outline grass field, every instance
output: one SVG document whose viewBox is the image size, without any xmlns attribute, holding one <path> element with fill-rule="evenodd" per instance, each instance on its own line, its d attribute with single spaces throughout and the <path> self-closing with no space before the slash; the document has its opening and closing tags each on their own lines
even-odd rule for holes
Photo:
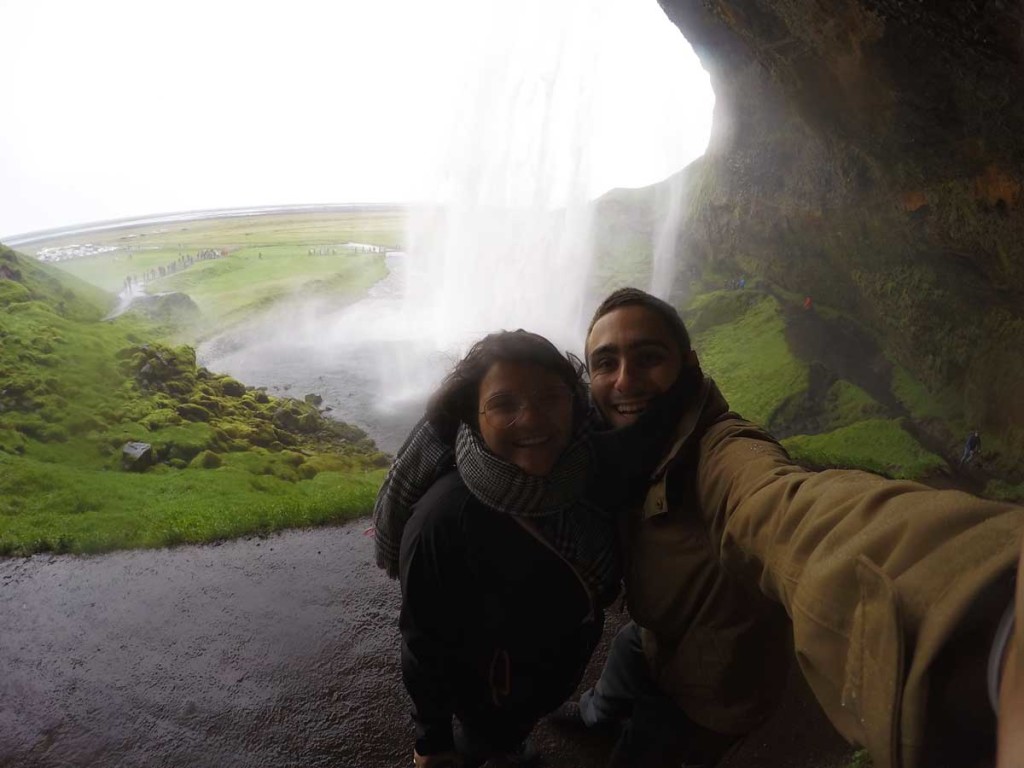
<svg viewBox="0 0 1024 768">
<path fill-rule="evenodd" d="M 197 367 L 192 349 L 165 347 L 159 341 L 182 333 L 129 312 L 113 321 L 101 320 L 116 301 L 103 287 L 121 288 L 126 263 L 156 265 L 177 254 L 176 236 L 187 251 L 233 247 L 225 257 L 196 263 L 147 287 L 187 292 L 201 308 L 203 328 L 216 328 L 301 293 L 333 301 L 352 301 L 386 273 L 382 254 L 345 249 L 344 242 L 391 244 L 400 237 L 401 223 L 397 215 L 329 215 L 296 215 L 195 222 L 172 232 L 119 230 L 88 237 L 89 244 L 134 243 L 85 259 L 43 264 L 0 248 L 0 261 L 16 278 L 0 280 L 0 464 L 0 554 L 27 554 L 40 551 L 85 552 L 214 540 L 254 532 L 347 519 L 370 511 L 385 460 L 361 431 L 323 419 L 312 405 L 274 398 Z M 152 444 L 157 464 L 144 472 L 125 472 L 121 466 L 121 447 L 130 440 Z M 34 248 L 60 247 L 62 243 L 40 242 Z M 156 368 L 163 371 L 158 381 L 148 378 Z M 235 245 L 247 236 L 254 245 Z"/>
<path fill-rule="evenodd" d="M 240 249 L 218 259 L 200 262 L 179 273 L 155 280 L 146 286 L 150 292 L 182 292 L 188 294 L 198 306 L 202 314 L 197 335 L 215 331 L 265 310 L 280 302 L 318 298 L 336 301 L 363 296 L 368 288 L 387 275 L 382 255 L 351 252 L 341 249 L 338 254 L 309 255 L 305 249 L 292 246 L 270 246 L 258 249 Z"/>
<path fill-rule="evenodd" d="M 119 292 L 127 275 L 136 274 L 173 262 L 181 255 L 211 249 L 256 256 L 271 249 L 278 258 L 286 255 L 305 256 L 309 249 L 333 248 L 340 254 L 345 243 L 354 242 L 400 249 L 404 241 L 405 213 L 393 210 L 291 212 L 129 227 L 79 235 L 63 235 L 44 240 L 39 240 L 18 248 L 20 252 L 35 256 L 85 243 L 115 249 L 104 253 L 58 262 L 60 268 L 106 291 Z M 173 288 L 153 286 L 158 290 L 169 290 Z"/>
<path fill-rule="evenodd" d="M 321 464 L 328 467 L 307 479 L 291 479 L 277 475 L 271 453 L 227 453 L 218 468 L 159 466 L 143 474 L 124 472 L 109 464 L 96 470 L 73 462 L 54 463 L 43 459 L 47 452 L 30 449 L 26 455 L 14 456 L 0 452 L 0 555 L 23 555 L 40 552 L 96 553 L 115 549 L 155 547 L 206 542 L 287 528 L 337 522 L 363 515 L 371 508 L 384 470 L 342 468 L 331 470 L 328 459 L 293 454 L 304 461 L 300 466 Z M 69 444 L 67 454 L 82 451 L 86 446 Z"/>
<path fill-rule="evenodd" d="M 918 479 L 934 474 L 946 465 L 942 459 L 924 449 L 902 428 L 897 420 L 879 419 L 867 419 L 820 435 L 801 435 L 783 440 L 782 444 L 796 461 L 818 466 L 855 468 L 864 469 L 895 478 Z"/>
</svg>

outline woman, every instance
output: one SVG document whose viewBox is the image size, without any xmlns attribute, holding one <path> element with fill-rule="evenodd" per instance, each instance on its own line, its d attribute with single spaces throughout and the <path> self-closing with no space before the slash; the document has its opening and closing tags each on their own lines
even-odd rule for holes
<svg viewBox="0 0 1024 768">
<path fill-rule="evenodd" d="M 595 497 L 592 453 L 586 423 L 586 395 L 575 366 L 544 338 L 521 330 L 488 335 L 469 351 L 430 399 L 425 418 L 401 450 L 378 498 L 375 518 L 378 534 L 378 562 L 394 573 L 396 533 L 403 529 L 397 565 L 404 597 L 401 616 L 403 677 L 413 703 L 417 734 L 413 761 L 426 768 L 527 763 L 523 743 L 540 717 L 554 709 L 574 691 L 603 628 L 603 608 L 615 597 L 619 582 L 611 516 L 587 499 Z M 406 513 L 411 498 L 418 498 L 405 525 Z M 453 735 L 453 715 L 460 726 Z"/>
</svg>

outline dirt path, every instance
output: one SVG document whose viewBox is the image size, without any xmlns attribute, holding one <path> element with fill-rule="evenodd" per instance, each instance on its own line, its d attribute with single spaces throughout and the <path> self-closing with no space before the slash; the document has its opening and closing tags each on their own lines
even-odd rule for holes
<svg viewBox="0 0 1024 768">
<path fill-rule="evenodd" d="M 339 768 L 395 768 L 410 764 L 412 731 L 398 664 L 398 589 L 370 564 L 371 539 L 362 535 L 365 521 L 345 526 L 288 532 L 264 539 L 241 540 L 220 545 L 121 553 L 94 557 L 42 556 L 0 562 L 0 766 L 335 766 Z M 850 751 L 833 732 L 798 679 L 781 715 L 749 738 L 727 765 L 737 767 L 798 766 L 821 768 L 844 765 Z M 537 735 L 550 767 L 583 768 L 602 765 L 611 742 L 597 735 L 567 735 L 542 724 Z M 604 655 L 603 648 L 590 667 L 592 680 Z M 611 616 L 609 635 L 624 617 Z"/>
</svg>

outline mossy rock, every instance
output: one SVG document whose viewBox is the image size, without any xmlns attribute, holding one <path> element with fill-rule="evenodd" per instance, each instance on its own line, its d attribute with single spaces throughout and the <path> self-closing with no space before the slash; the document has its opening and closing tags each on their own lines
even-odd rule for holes
<svg viewBox="0 0 1024 768">
<path fill-rule="evenodd" d="M 310 434 L 316 432 L 320 428 L 322 421 L 318 414 L 312 413 L 306 413 L 299 416 L 298 426 L 298 430 L 303 433 Z"/>
<path fill-rule="evenodd" d="M 320 472 L 315 466 L 305 463 L 296 468 L 296 472 L 300 479 L 305 480 L 311 480 Z"/>
<path fill-rule="evenodd" d="M 258 432 L 252 423 L 234 419 L 221 419 L 218 423 L 219 430 L 230 439 L 235 440 L 251 441 Z"/>
<path fill-rule="evenodd" d="M 195 422 L 210 422 L 213 418 L 213 414 L 204 407 L 190 402 L 179 404 L 176 409 L 177 414 L 182 418 L 188 421 Z"/>
<path fill-rule="evenodd" d="M 286 450 L 281 452 L 280 459 L 284 463 L 293 467 L 297 467 L 301 465 L 306 461 L 306 457 L 299 453 L 292 451 Z"/>
<path fill-rule="evenodd" d="M 275 428 L 289 432 L 312 433 L 318 431 L 322 423 L 322 419 L 316 409 L 309 405 L 292 399 L 281 401 L 279 406 L 274 412 L 272 418 Z"/>
<path fill-rule="evenodd" d="M 245 395 L 247 390 L 244 384 L 230 377 L 225 376 L 217 379 L 216 383 L 222 394 L 229 397 L 241 397 Z"/>
<path fill-rule="evenodd" d="M 166 428 L 150 436 L 149 440 L 153 445 L 160 459 L 165 460 L 177 458 L 189 462 L 202 451 L 216 448 L 216 436 L 213 430 L 209 425 L 202 423 L 187 423 L 180 426 Z"/>
<path fill-rule="evenodd" d="M 331 419 L 327 419 L 323 421 L 325 427 L 329 432 L 343 441 L 355 444 L 368 437 L 366 432 L 358 427 L 353 425 Z"/>
<path fill-rule="evenodd" d="M 159 323 L 174 325 L 184 325 L 195 321 L 200 316 L 200 310 L 193 300 L 186 294 L 178 292 L 150 296 L 146 295 L 138 297 L 132 302 L 129 312 Z"/>
<path fill-rule="evenodd" d="M 279 429 L 274 429 L 277 440 L 282 446 L 293 446 L 297 444 L 298 440 L 294 435 L 287 431 Z"/>
<path fill-rule="evenodd" d="M 188 466 L 194 469 L 214 469 L 223 466 L 223 458 L 218 454 L 209 450 L 203 450 L 192 459 Z"/>
<path fill-rule="evenodd" d="M 196 373 L 195 349 L 185 346 L 173 349 L 159 344 L 143 344 L 120 350 L 116 356 L 122 360 L 122 368 L 126 374 L 133 376 L 138 384 L 144 391 L 163 392 L 173 395 L 188 396 L 196 386 Z"/>
<path fill-rule="evenodd" d="M 181 424 L 183 420 L 182 416 L 175 410 L 167 408 L 159 408 L 142 417 L 139 422 L 149 430 L 154 431 L 169 426 L 173 426 Z"/>
<path fill-rule="evenodd" d="M 217 415 L 223 414 L 225 410 L 224 403 L 214 397 L 208 396 L 197 396 L 190 399 L 190 403 L 199 406 L 212 414 Z"/>
<path fill-rule="evenodd" d="M 10 429 L 0 429 L 0 452 L 19 455 L 24 453 L 26 442 L 24 436 L 17 431 Z"/>
<path fill-rule="evenodd" d="M 264 422 L 258 422 L 247 438 L 252 444 L 266 448 L 271 448 L 274 444 L 278 444 L 277 435 L 274 429 L 268 424 Z"/>
</svg>

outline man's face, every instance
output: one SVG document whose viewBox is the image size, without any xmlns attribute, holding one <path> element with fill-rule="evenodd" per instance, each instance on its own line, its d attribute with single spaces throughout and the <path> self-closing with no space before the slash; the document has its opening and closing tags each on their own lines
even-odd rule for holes
<svg viewBox="0 0 1024 768">
<path fill-rule="evenodd" d="M 666 391 L 675 383 L 683 364 L 681 352 L 666 323 L 657 312 L 641 305 L 627 305 L 611 311 L 596 322 L 587 340 L 587 360 L 590 373 L 592 398 L 604 417 L 612 427 L 626 426 L 636 421 L 656 396 Z"/>
</svg>

